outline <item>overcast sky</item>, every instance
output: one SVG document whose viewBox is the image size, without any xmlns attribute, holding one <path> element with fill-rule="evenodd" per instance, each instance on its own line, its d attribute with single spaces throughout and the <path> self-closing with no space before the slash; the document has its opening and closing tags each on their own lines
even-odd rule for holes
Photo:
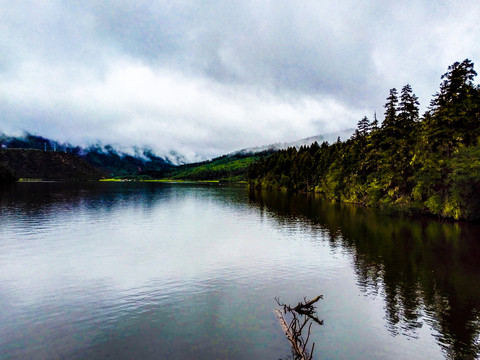
<svg viewBox="0 0 480 360">
<path fill-rule="evenodd" d="M 383 120 L 383 107 L 390 88 L 411 84 L 424 110 L 441 82 L 440 77 L 453 62 L 470 58 L 474 63 L 480 60 L 480 0 L 357 1 L 268 0 L 124 1 L 0 0 L 0 132 L 10 134 L 23 130 L 57 140 L 81 144 L 100 142 L 124 146 L 148 146 L 160 154 L 173 150 L 185 155 L 190 160 L 213 157 L 246 147 L 293 140 L 352 127 L 365 115 L 372 119 L 374 111 Z"/>
</svg>

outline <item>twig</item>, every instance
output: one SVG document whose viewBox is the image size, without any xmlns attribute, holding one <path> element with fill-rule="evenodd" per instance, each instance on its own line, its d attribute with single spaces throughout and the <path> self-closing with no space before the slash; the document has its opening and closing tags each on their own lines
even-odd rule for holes
<svg viewBox="0 0 480 360">
<path fill-rule="evenodd" d="M 315 343 L 313 343 L 310 351 L 307 350 L 307 346 L 310 336 L 312 323 L 309 321 L 312 320 L 321 325 L 323 325 L 323 321 L 314 316 L 315 310 L 314 304 L 321 299 L 323 299 L 323 295 L 320 295 L 309 301 L 304 297 L 304 302 L 300 302 L 293 308 L 290 306 L 280 302 L 279 298 L 275 298 L 277 304 L 283 308 L 283 314 L 279 309 L 275 309 L 275 313 L 287 338 L 291 344 L 294 357 L 295 360 L 310 360 L 312 359 Z M 308 332 L 305 341 L 302 336 L 302 332 L 308 323 Z M 287 313 L 291 313 L 292 319 L 288 325 L 284 317 Z M 298 315 L 302 317 L 303 320 L 301 324 Z"/>
</svg>

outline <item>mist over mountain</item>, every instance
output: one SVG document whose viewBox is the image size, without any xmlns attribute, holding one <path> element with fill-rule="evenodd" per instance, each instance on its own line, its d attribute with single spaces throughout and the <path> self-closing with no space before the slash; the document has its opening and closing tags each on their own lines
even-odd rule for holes
<svg viewBox="0 0 480 360">
<path fill-rule="evenodd" d="M 300 148 L 302 146 L 309 146 L 316 142 L 320 144 L 324 142 L 331 144 L 335 142 L 340 138 L 341 140 L 345 140 L 349 138 L 353 133 L 356 129 L 351 128 L 343 130 L 309 137 L 290 142 L 282 142 L 250 148 L 246 148 L 238 151 L 233 152 L 232 154 L 242 154 L 257 153 L 265 151 L 274 151 L 279 150 L 286 149 L 290 147 Z"/>
<path fill-rule="evenodd" d="M 188 161 L 186 156 L 173 150 L 165 154 L 157 154 L 150 148 L 133 147 L 128 149 L 121 149 L 112 145 L 93 144 L 86 146 L 79 146 L 61 142 L 38 135 L 27 133 L 15 136 L 0 133 L 0 145 L 2 149 L 33 149 L 48 152 L 57 152 L 75 155 L 79 157 L 108 176 L 115 177 L 121 177 L 134 174 L 147 174 L 152 177 L 159 178 L 173 174 L 169 171 L 181 165 L 204 166 L 212 161 L 227 158 L 221 162 L 228 162 L 239 159 L 229 159 L 233 157 L 252 155 L 294 147 L 308 146 L 315 142 L 320 143 L 325 142 L 334 143 L 338 138 L 347 139 L 353 133 L 354 129 L 347 129 L 341 131 L 318 135 L 290 142 L 277 143 L 244 149 L 210 160 L 198 163 L 192 163 Z M 195 174 L 195 176 L 203 179 L 204 175 Z M 216 178 L 217 173 L 208 175 Z M 231 176 L 231 168 L 227 172 Z M 240 167 L 246 166 L 247 162 L 244 163 Z M 234 167 L 240 166 L 237 163 Z"/>
<path fill-rule="evenodd" d="M 128 152 L 120 150 L 110 145 L 103 145 L 97 144 L 86 147 L 78 146 L 67 143 L 63 143 L 40 136 L 27 133 L 17 136 L 11 136 L 0 133 L 0 143 L 2 149 L 33 149 L 48 152 L 56 152 L 77 155 L 88 163 L 109 176 L 120 176 L 145 171 L 150 171 L 161 172 L 178 164 L 181 158 L 173 156 L 169 158 L 165 158 L 155 155 L 152 150 L 145 148 L 133 148 Z"/>
</svg>

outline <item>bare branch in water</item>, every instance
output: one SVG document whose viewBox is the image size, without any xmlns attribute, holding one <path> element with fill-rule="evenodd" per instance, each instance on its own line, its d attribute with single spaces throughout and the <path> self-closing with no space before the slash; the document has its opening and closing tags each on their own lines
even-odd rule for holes
<svg viewBox="0 0 480 360">
<path fill-rule="evenodd" d="M 292 351 L 294 360 L 310 360 L 312 359 L 315 343 L 313 343 L 309 351 L 307 347 L 310 336 L 312 323 L 310 321 L 312 320 L 318 324 L 323 326 L 323 320 L 319 320 L 317 316 L 314 315 L 316 307 L 313 305 L 321 299 L 323 299 L 323 295 L 320 295 L 311 300 L 304 298 L 304 302 L 300 302 L 293 308 L 289 305 L 280 302 L 280 298 L 275 298 L 278 305 L 282 307 L 283 313 L 278 309 L 274 311 L 286 336 L 292 347 Z M 284 316 L 289 314 L 292 318 L 288 326 Z M 302 335 L 302 332 L 307 325 L 307 334 L 305 340 Z"/>
</svg>

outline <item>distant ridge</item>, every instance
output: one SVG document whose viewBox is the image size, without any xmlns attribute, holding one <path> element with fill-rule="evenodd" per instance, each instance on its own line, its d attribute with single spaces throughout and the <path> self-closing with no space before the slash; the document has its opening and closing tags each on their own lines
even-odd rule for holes
<svg viewBox="0 0 480 360">
<path fill-rule="evenodd" d="M 350 128 L 343 130 L 339 131 L 330 133 L 313 136 L 305 138 L 290 142 L 282 142 L 266 145 L 255 147 L 247 148 L 234 152 L 228 155 L 244 154 L 255 153 L 266 151 L 272 151 L 284 149 L 291 147 L 299 148 L 302 146 L 308 146 L 315 142 L 320 144 L 323 142 L 334 143 L 339 137 L 344 140 L 348 139 L 352 135 L 355 130 L 354 128 Z"/>
<path fill-rule="evenodd" d="M 91 145 L 87 147 L 75 146 L 28 133 L 18 136 L 8 136 L 0 132 L 0 163 L 14 171 L 17 177 L 24 178 L 38 178 L 48 180 L 60 180 L 77 179 L 82 180 L 97 179 L 103 177 L 135 177 L 156 178 L 171 177 L 198 180 L 214 180 L 219 179 L 242 180 L 249 164 L 259 157 L 268 155 L 276 151 L 290 147 L 308 146 L 315 142 L 335 142 L 339 138 L 347 140 L 355 129 L 346 129 L 341 131 L 313 136 L 290 142 L 286 142 L 247 148 L 212 159 L 197 163 L 182 164 L 181 155 L 169 152 L 175 159 L 163 158 L 158 156 L 148 149 L 134 148 L 134 153 L 129 154 L 117 149 L 110 145 Z"/>
<path fill-rule="evenodd" d="M 13 171 L 17 178 L 23 178 L 49 180 L 98 180 L 106 175 L 92 166 L 78 156 L 70 153 L 37 150 L 33 149 L 2 149 L 0 152 L 0 164 Z"/>
<path fill-rule="evenodd" d="M 148 149 L 135 148 L 132 155 L 116 149 L 110 145 L 91 145 L 87 147 L 76 146 L 66 143 L 61 143 L 41 136 L 33 135 L 28 133 L 18 136 L 8 136 L 0 132 L 0 147 L 3 149 L 11 149 L 36 150 L 46 152 L 61 153 L 65 153 L 78 156 L 94 167 L 111 177 L 118 176 L 122 176 L 143 171 L 147 171 L 162 172 L 174 166 L 171 161 L 158 156 Z"/>
</svg>

